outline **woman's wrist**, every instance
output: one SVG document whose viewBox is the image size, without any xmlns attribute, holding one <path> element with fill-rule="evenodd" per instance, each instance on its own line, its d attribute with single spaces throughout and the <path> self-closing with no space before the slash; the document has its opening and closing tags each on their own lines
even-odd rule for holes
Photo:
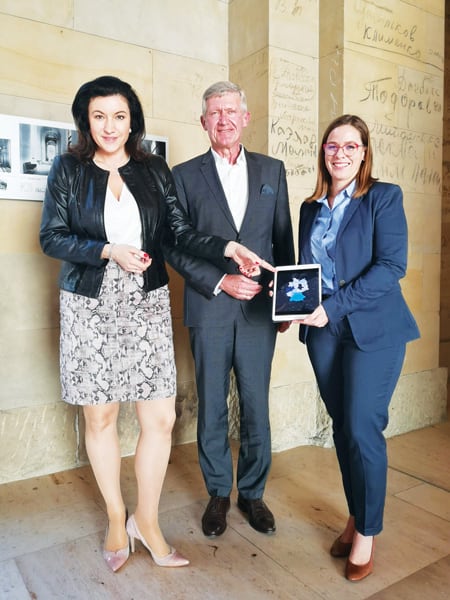
<svg viewBox="0 0 450 600">
<path fill-rule="evenodd" d="M 238 243 L 234 241 L 230 241 L 225 245 L 224 256 L 227 258 L 232 258 L 234 255 L 238 247 Z"/>
<path fill-rule="evenodd" d="M 108 260 L 112 260 L 113 258 L 113 249 L 115 245 L 114 243 L 108 243 L 110 244 L 105 244 L 102 251 L 102 258 Z"/>
</svg>

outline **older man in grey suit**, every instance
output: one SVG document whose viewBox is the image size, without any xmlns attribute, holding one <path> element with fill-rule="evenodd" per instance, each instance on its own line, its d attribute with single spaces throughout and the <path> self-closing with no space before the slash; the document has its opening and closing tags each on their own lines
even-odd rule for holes
<svg viewBox="0 0 450 600">
<path fill-rule="evenodd" d="M 273 515 L 262 499 L 271 462 L 271 446 L 268 398 L 270 375 L 277 328 L 271 320 L 271 302 L 267 287 L 272 275 L 265 270 L 257 277 L 249 278 L 238 272 L 234 263 L 225 259 L 222 264 L 193 257 L 175 249 L 168 250 L 167 261 L 185 278 L 184 323 L 189 328 L 191 345 L 195 363 L 198 398 L 198 425 L 197 432 L 199 460 L 210 499 L 202 519 L 203 533 L 208 536 L 219 536 L 225 531 L 233 482 L 233 468 L 228 436 L 228 397 L 231 369 L 235 373 L 239 395 L 240 413 L 240 446 L 237 469 L 238 507 L 248 515 L 250 525 L 260 532 L 272 534 L 276 527 Z M 295 263 L 292 230 L 284 165 L 281 161 L 245 150 L 241 143 L 241 135 L 250 118 L 243 89 L 229 82 L 218 82 L 207 89 L 203 96 L 201 123 L 211 141 L 211 150 L 175 167 L 173 172 L 179 198 L 196 229 L 201 232 L 240 242 L 273 265 Z M 288 327 L 282 323 L 278 328 L 282 331 Z"/>
</svg>

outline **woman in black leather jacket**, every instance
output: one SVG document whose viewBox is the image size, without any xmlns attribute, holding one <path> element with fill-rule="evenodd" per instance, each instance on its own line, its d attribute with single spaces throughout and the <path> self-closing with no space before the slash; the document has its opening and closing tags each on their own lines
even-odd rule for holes
<svg viewBox="0 0 450 600">
<path fill-rule="evenodd" d="M 175 421 L 176 381 L 167 272 L 163 252 L 164 244 L 180 244 L 184 250 L 220 264 L 229 257 L 246 264 L 260 261 L 257 256 L 235 242 L 198 234 L 191 227 L 177 200 L 172 176 L 164 160 L 143 151 L 142 143 L 145 133 L 144 115 L 138 97 L 130 85 L 114 77 L 104 76 L 84 84 L 78 91 L 71 107 L 78 134 L 77 143 L 65 154 L 56 158 L 48 177 L 40 234 L 41 245 L 45 253 L 62 261 L 60 280 L 60 356 L 62 399 L 68 403 L 82 406 L 86 424 L 86 448 L 98 484 L 106 504 L 108 519 L 103 555 L 110 570 L 117 571 L 126 561 L 136 538 L 142 542 L 158 565 L 172 567 L 187 565 L 189 561 L 167 544 L 158 524 L 158 504 L 170 453 L 172 429 Z M 120 402 L 134 401 L 141 430 L 135 456 L 138 497 L 135 513 L 126 521 L 126 511 L 120 487 L 121 458 L 117 426 Z"/>
</svg>

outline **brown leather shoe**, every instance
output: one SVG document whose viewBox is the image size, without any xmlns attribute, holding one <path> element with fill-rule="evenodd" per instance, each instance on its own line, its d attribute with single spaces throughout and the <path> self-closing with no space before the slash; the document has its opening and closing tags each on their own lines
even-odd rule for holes
<svg viewBox="0 0 450 600">
<path fill-rule="evenodd" d="M 333 543 L 330 549 L 330 554 L 334 557 L 339 558 L 344 557 L 348 557 L 351 551 L 352 547 L 352 543 L 347 543 L 342 541 L 340 535 Z"/>
<path fill-rule="evenodd" d="M 237 504 L 240 510 L 248 514 L 249 520 L 249 524 L 257 531 L 267 534 L 273 534 L 276 530 L 274 516 L 262 499 L 246 499 L 239 495 Z"/>
<path fill-rule="evenodd" d="M 370 558 L 368 562 L 362 565 L 356 565 L 349 560 L 351 559 L 347 559 L 345 574 L 346 578 L 351 581 L 359 581 L 370 575 L 373 571 L 374 552 L 375 540 L 373 540 Z"/>
<path fill-rule="evenodd" d="M 226 497 L 213 496 L 210 499 L 202 518 L 202 529 L 205 536 L 214 537 L 221 535 L 225 530 L 227 526 L 226 515 L 230 508 L 230 498 Z"/>
</svg>

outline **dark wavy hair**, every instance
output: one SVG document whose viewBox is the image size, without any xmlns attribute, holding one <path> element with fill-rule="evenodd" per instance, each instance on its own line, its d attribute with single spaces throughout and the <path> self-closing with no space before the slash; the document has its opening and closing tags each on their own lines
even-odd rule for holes
<svg viewBox="0 0 450 600">
<path fill-rule="evenodd" d="M 350 125 L 357 129 L 360 134 L 362 143 L 365 147 L 365 156 L 358 173 L 356 177 L 356 187 L 353 196 L 356 198 L 366 194 L 371 186 L 378 179 L 372 176 L 373 158 L 373 153 L 368 126 L 361 118 L 355 115 L 345 114 L 332 121 L 325 130 L 319 150 L 318 163 L 318 171 L 316 185 L 315 189 L 312 195 L 305 199 L 307 203 L 319 199 L 328 194 L 328 191 L 331 184 L 331 177 L 326 167 L 325 159 L 325 155 L 323 147 L 332 131 L 338 127 L 345 125 Z"/>
<path fill-rule="evenodd" d="M 105 97 L 115 95 L 120 95 L 124 97 L 128 104 L 131 120 L 131 132 L 125 146 L 127 153 L 136 160 L 143 160 L 148 154 L 143 150 L 142 141 L 145 136 L 145 124 L 143 111 L 141 103 L 134 89 L 127 83 L 114 76 L 101 76 L 82 85 L 77 92 L 72 104 L 72 113 L 78 134 L 78 139 L 75 145 L 69 145 L 68 151 L 77 156 L 81 161 L 85 162 L 93 157 L 97 147 L 90 133 L 89 118 L 89 102 L 96 97 Z"/>
</svg>

